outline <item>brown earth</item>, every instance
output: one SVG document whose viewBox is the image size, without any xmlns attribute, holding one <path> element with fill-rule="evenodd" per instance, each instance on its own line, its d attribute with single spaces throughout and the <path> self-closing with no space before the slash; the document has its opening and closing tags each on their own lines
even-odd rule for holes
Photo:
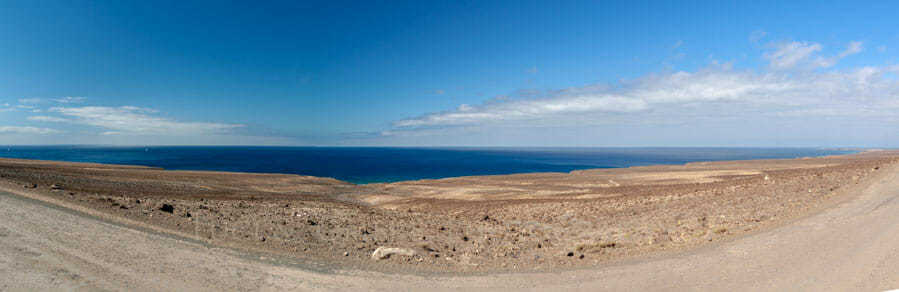
<svg viewBox="0 0 899 292">
<path fill-rule="evenodd" d="M 761 230 L 797 218 L 849 197 L 854 186 L 872 178 L 881 168 L 899 162 L 899 151 L 871 151 L 858 154 L 817 158 L 693 163 L 679 166 L 658 166 L 578 171 L 570 173 L 547 173 L 454 178 L 382 184 L 355 185 L 332 179 L 291 175 L 182 171 L 168 171 L 144 167 L 1 159 L 0 164 L 0 188 L 20 193 L 27 192 L 206 241 L 213 244 L 280 255 L 337 266 L 390 271 L 439 272 L 473 272 L 507 270 L 545 270 L 590 266 L 609 261 L 689 248 Z M 384 259 L 372 259 L 372 253 L 381 246 L 412 250 L 413 256 L 395 254 Z"/>
</svg>

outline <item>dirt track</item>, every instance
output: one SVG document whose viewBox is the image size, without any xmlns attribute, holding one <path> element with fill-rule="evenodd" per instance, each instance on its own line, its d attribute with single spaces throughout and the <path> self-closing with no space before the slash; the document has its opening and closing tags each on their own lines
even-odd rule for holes
<svg viewBox="0 0 899 292">
<path fill-rule="evenodd" d="M 688 252 L 594 268 L 551 273 L 520 273 L 467 276 L 431 276 L 401 275 L 348 270 L 330 270 L 257 258 L 228 249 L 210 248 L 202 243 L 134 229 L 5 193 L 0 196 L 0 275 L 0 290 L 33 289 L 126 290 L 254 290 L 419 290 L 423 288 L 457 288 L 499 290 L 506 288 L 545 290 L 553 288 L 572 288 L 584 290 L 798 290 L 873 291 L 899 287 L 899 227 L 899 168 L 891 166 L 872 181 L 862 186 L 852 199 L 817 214 L 769 231 L 707 246 Z"/>
</svg>

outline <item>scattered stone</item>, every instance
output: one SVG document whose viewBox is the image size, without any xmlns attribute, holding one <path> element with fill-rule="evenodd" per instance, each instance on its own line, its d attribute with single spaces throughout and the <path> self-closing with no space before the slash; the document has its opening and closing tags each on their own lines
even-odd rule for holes
<svg viewBox="0 0 899 292">
<path fill-rule="evenodd" d="M 141 200 L 140 199 L 136 199 L 135 202 L 137 204 L 141 204 Z"/>
<path fill-rule="evenodd" d="M 124 205 L 120 205 L 120 209 L 125 209 L 126 210 L 130 208 Z"/>
<path fill-rule="evenodd" d="M 265 242 L 266 241 L 266 237 L 262 236 L 260 240 L 261 242 Z"/>
<path fill-rule="evenodd" d="M 585 255 L 583 254 L 582 253 L 579 257 L 579 259 L 584 259 Z"/>
<path fill-rule="evenodd" d="M 413 256 L 416 254 L 413 250 L 405 248 L 383 247 L 379 247 L 372 253 L 371 257 L 372 259 L 379 260 L 388 258 L 393 255 L 408 256 Z"/>
<path fill-rule="evenodd" d="M 186 211 L 184 216 L 188 218 L 191 218 L 192 216 L 192 214 L 188 212 L 187 213 Z"/>
<path fill-rule="evenodd" d="M 574 255 L 574 253 L 572 252 L 568 252 L 567 255 L 569 257 L 573 257 Z"/>
<path fill-rule="evenodd" d="M 29 189 L 34 189 L 38 187 L 38 185 L 36 184 L 27 184 L 23 186 L 23 187 L 27 189 L 31 188 Z"/>
<path fill-rule="evenodd" d="M 344 252 L 344 254 L 342 255 L 346 256 L 344 257 L 349 256 L 349 252 Z"/>
<path fill-rule="evenodd" d="M 53 190 L 58 190 L 62 189 L 62 186 L 57 184 L 53 184 L 49 187 Z"/>
<path fill-rule="evenodd" d="M 175 212 L 174 211 L 174 207 L 172 205 L 166 204 L 164 204 L 158 209 L 164 212 L 171 213 Z"/>
<path fill-rule="evenodd" d="M 424 250 L 428 252 L 437 252 L 438 250 L 434 248 L 427 244 L 424 244 L 420 247 Z"/>
</svg>

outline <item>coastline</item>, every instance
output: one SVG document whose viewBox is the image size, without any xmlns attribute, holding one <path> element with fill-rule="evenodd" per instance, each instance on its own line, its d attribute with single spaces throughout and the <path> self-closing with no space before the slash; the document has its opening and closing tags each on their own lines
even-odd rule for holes
<svg viewBox="0 0 899 292">
<path fill-rule="evenodd" d="M 678 165 L 697 162 L 772 159 L 786 159 L 858 153 L 864 149 L 789 147 L 516 147 L 245 147 L 241 146 L 221 147 L 194 146 L 120 147 L 64 145 L 60 146 L 17 146 L 0 158 L 139 166 L 169 170 L 229 172 L 269 174 L 288 174 L 335 179 L 359 185 L 466 177 L 536 173 L 565 173 L 595 169 L 664 165 Z"/>
<path fill-rule="evenodd" d="M 578 171 L 569 173 L 537 173 L 479 177 L 463 177 L 370 185 L 356 185 L 329 179 L 276 174 L 258 174 L 197 171 L 168 171 L 143 167 L 0 159 L 0 177 L 6 189 L 56 201 L 50 203 L 111 220 L 125 220 L 157 230 L 242 250 L 258 250 L 292 258 L 324 262 L 339 268 L 420 273 L 473 273 L 511 271 L 541 271 L 587 267 L 670 252 L 677 252 L 728 240 L 798 218 L 853 195 L 845 192 L 873 177 L 874 169 L 896 163 L 895 151 L 868 151 L 854 154 L 803 159 L 727 161 Z M 397 256 L 382 260 L 372 260 L 369 255 L 379 246 L 394 246 L 415 250 L 415 256 Z M 757 202 L 747 196 L 766 189 L 775 191 Z M 577 193 L 561 187 L 574 185 L 591 191 Z M 176 206 L 171 214 L 158 209 L 163 203 Z M 39 184 L 35 189 L 21 187 L 27 183 Z M 786 204 L 781 208 L 768 209 L 777 204 Z M 617 185 L 611 184 L 597 180 L 613 180 Z M 61 190 L 49 189 L 55 183 Z"/>
</svg>

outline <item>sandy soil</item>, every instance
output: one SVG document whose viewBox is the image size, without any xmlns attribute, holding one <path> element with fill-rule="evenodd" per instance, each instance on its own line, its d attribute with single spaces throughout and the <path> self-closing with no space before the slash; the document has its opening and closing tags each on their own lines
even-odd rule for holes
<svg viewBox="0 0 899 292">
<path fill-rule="evenodd" d="M 23 192 L 100 214 L 109 220 L 125 220 L 155 230 L 197 240 L 206 244 L 271 255 L 343 269 L 422 274 L 477 274 L 486 272 L 553 271 L 608 265 L 626 259 L 663 254 L 729 240 L 776 226 L 853 197 L 853 187 L 866 185 L 884 168 L 899 162 L 899 152 L 879 151 L 854 155 L 801 159 L 695 163 L 681 166 L 659 166 L 549 173 L 455 178 L 357 186 L 332 179 L 290 175 L 171 171 L 142 167 L 16 160 L 0 160 L 0 188 L 19 193 Z M 402 252 L 376 259 L 371 256 L 380 248 L 396 248 Z"/>
<path fill-rule="evenodd" d="M 171 230 L 137 218 L 131 219 L 61 196 L 50 196 L 23 188 L 13 190 L 16 194 L 0 192 L 0 275 L 0 290 L 189 290 L 193 291 L 250 290 L 377 290 L 381 291 L 458 290 L 487 290 L 644 291 L 648 290 L 785 291 L 879 291 L 899 287 L 899 274 L 894 263 L 899 261 L 899 175 L 899 164 L 867 169 L 868 175 L 841 188 L 845 194 L 831 196 L 826 208 L 776 228 L 715 241 L 685 252 L 657 253 L 649 257 L 610 262 L 589 268 L 549 272 L 507 272 L 458 275 L 398 274 L 314 264 L 308 261 L 220 247 Z M 402 258 L 392 258 L 381 262 L 397 261 Z M 855 163 L 868 164 L 876 160 Z"/>
</svg>

